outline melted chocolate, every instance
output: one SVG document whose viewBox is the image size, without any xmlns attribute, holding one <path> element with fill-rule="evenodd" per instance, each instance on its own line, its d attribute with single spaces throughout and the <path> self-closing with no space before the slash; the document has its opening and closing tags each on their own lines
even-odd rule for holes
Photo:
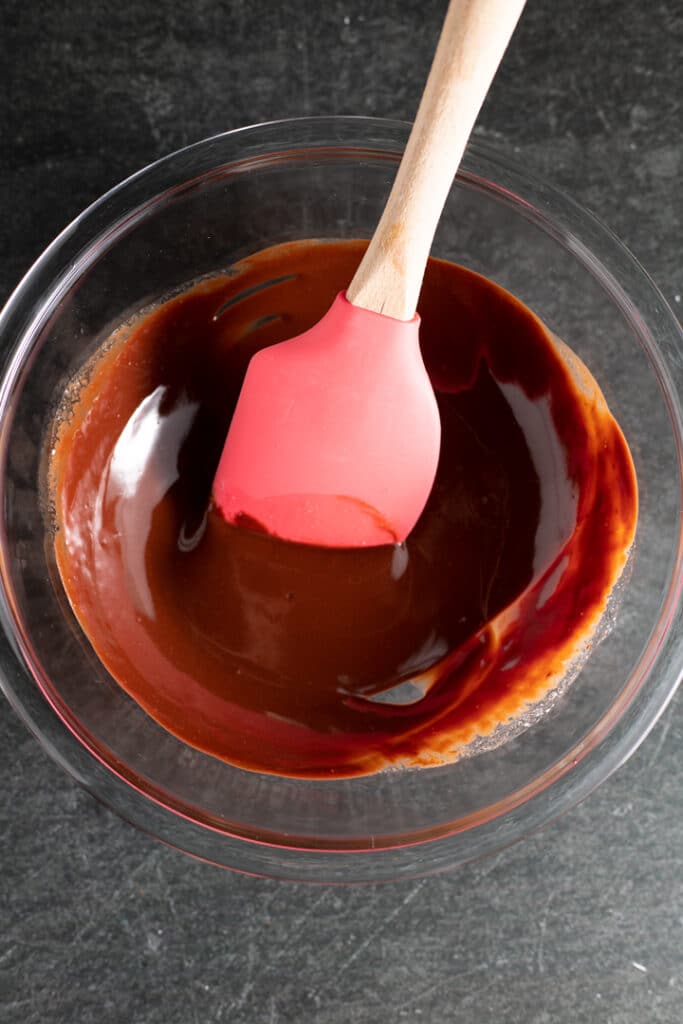
<svg viewBox="0 0 683 1024">
<path fill-rule="evenodd" d="M 58 426 L 52 478 L 58 529 L 55 542 L 59 570 L 73 610 L 98 656 L 120 685 L 161 724 L 189 744 L 242 767 L 286 775 L 319 777 L 364 774 L 392 764 L 426 765 L 452 758 L 474 736 L 487 733 L 553 687 L 594 630 L 633 541 L 637 510 L 635 476 L 626 443 L 589 374 L 519 301 L 479 276 L 446 262 L 430 260 L 420 303 L 422 351 L 437 393 L 444 432 L 440 465 L 430 502 L 406 544 L 360 550 L 334 550 L 288 543 L 244 527 L 229 526 L 210 505 L 211 484 L 246 366 L 255 350 L 310 328 L 352 278 L 365 242 L 308 242 L 275 247 L 237 264 L 232 274 L 201 283 L 119 330 L 91 364 Z"/>
</svg>

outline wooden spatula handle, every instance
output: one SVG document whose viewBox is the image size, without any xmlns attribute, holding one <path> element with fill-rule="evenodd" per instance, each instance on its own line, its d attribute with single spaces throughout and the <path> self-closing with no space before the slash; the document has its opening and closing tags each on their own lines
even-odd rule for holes
<svg viewBox="0 0 683 1024">
<path fill-rule="evenodd" d="M 427 260 L 439 219 L 469 137 L 494 75 L 525 4 L 525 0 L 451 0 L 433 62 L 409 140 L 385 209 L 365 255 L 347 291 L 347 297 L 352 304 L 402 320 L 409 320 L 414 316 Z"/>
</svg>

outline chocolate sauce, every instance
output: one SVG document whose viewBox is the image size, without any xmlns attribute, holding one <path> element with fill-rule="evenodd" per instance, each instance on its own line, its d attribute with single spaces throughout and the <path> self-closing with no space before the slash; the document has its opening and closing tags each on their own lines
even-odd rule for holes
<svg viewBox="0 0 683 1024">
<path fill-rule="evenodd" d="M 72 389 L 57 427 L 51 478 L 57 519 L 55 546 L 62 581 L 77 619 L 104 665 L 125 690 L 162 725 L 191 745 L 244 768 L 293 776 L 352 776 L 398 764 L 427 765 L 450 759 L 476 735 L 485 735 L 557 683 L 596 627 L 632 543 L 637 513 L 636 479 L 627 446 L 590 375 L 519 301 L 482 277 L 445 262 L 430 260 L 420 301 L 422 351 L 440 403 L 443 442 L 436 482 L 425 512 L 405 544 L 342 551 L 283 542 L 256 530 L 228 525 L 210 504 L 211 485 L 246 366 L 257 349 L 304 331 L 318 320 L 352 277 L 365 246 L 363 242 L 306 242 L 271 248 L 238 264 L 230 274 L 203 282 L 120 328 Z"/>
</svg>

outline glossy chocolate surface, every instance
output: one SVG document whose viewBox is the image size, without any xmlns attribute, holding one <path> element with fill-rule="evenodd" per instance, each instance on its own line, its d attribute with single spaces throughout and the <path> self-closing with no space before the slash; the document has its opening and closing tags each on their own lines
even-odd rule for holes
<svg viewBox="0 0 683 1024">
<path fill-rule="evenodd" d="M 594 632 L 633 539 L 637 512 L 636 480 L 626 443 L 588 371 L 518 301 L 487 280 L 452 264 L 431 260 L 420 303 L 422 351 L 439 400 L 444 442 L 435 487 L 422 517 L 405 544 L 362 550 L 334 550 L 287 543 L 259 532 L 228 525 L 210 505 L 211 483 L 248 359 L 258 348 L 301 332 L 316 322 L 352 276 L 365 242 L 307 242 L 273 248 L 239 263 L 231 274 L 200 283 L 118 331 L 70 391 L 57 433 L 52 479 L 57 518 L 56 555 L 70 605 L 98 655 L 119 684 L 159 722 L 188 743 L 242 767 L 288 775 L 321 777 L 363 774 L 394 764 L 428 765 L 450 759 L 473 737 L 486 734 L 557 684 Z"/>
</svg>

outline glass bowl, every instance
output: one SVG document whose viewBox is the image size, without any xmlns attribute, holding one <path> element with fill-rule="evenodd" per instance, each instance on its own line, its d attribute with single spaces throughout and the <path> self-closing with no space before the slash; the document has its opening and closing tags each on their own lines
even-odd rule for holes
<svg viewBox="0 0 683 1024">
<path fill-rule="evenodd" d="M 577 352 L 596 377 L 631 446 L 639 481 L 641 505 L 636 544 L 609 631 L 573 682 L 497 746 L 483 744 L 447 767 L 390 771 L 351 780 L 309 781 L 244 772 L 189 748 L 158 726 L 114 683 L 92 652 L 69 607 L 56 570 L 44 500 L 45 442 L 52 415 L 65 384 L 115 326 L 142 308 L 273 243 L 313 237 L 370 237 L 379 216 L 410 128 L 406 124 L 363 118 L 342 117 L 294 120 L 245 128 L 188 147 L 139 172 L 96 202 L 56 239 L 25 277 L 7 304 L 0 321 L 4 366 L 0 391 L 0 614 L 4 631 L 0 654 L 3 691 L 48 752 L 81 783 L 123 817 L 164 842 L 215 864 L 271 877 L 318 881 L 374 881 L 426 874 L 493 852 L 535 829 L 582 798 L 632 753 L 666 706 L 679 680 L 682 661 L 681 564 L 681 329 L 645 272 L 609 232 L 575 203 L 525 172 L 494 147 L 471 145 L 441 221 L 433 252 L 481 272 L 516 294 Z"/>
</svg>

